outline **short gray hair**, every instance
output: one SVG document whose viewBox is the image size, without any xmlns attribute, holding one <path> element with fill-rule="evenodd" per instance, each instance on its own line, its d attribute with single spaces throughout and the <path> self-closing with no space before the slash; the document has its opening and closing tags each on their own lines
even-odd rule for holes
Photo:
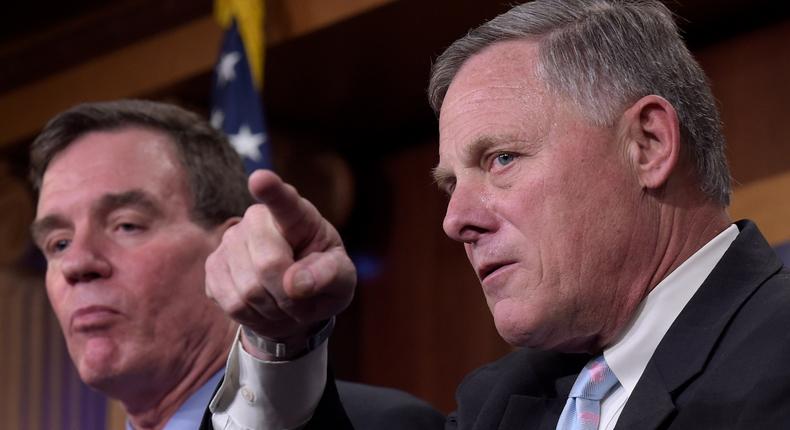
<svg viewBox="0 0 790 430">
<path fill-rule="evenodd" d="M 667 99 L 678 113 L 685 154 L 694 164 L 700 183 L 700 189 L 710 198 L 725 206 L 729 204 L 730 176 L 724 152 L 726 146 L 718 111 L 706 76 L 683 42 L 671 13 L 661 2 L 652 0 L 538 0 L 520 5 L 474 29 L 451 45 L 434 63 L 428 93 L 431 106 L 438 115 L 450 83 L 466 60 L 485 48 L 498 42 L 522 39 L 535 41 L 540 44 L 540 62 L 537 72 L 551 90 L 573 102 L 595 124 L 601 126 L 612 125 L 627 107 L 646 95 L 655 94 Z"/>
</svg>

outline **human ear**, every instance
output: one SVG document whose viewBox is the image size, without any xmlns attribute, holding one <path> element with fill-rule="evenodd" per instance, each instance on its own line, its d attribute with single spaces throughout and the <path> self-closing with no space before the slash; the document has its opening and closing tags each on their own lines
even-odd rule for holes
<svg viewBox="0 0 790 430">
<path fill-rule="evenodd" d="M 665 99 L 656 95 L 649 95 L 640 99 L 622 114 L 625 125 L 627 152 L 631 162 L 634 167 L 641 186 L 648 189 L 658 189 L 666 184 L 670 176 L 677 166 L 680 155 L 680 136 L 679 121 L 674 107 Z"/>
</svg>

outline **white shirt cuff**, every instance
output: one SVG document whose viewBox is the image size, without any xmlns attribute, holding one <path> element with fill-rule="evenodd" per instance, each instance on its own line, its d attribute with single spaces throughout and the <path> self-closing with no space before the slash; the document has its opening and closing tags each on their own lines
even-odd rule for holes
<svg viewBox="0 0 790 430">
<path fill-rule="evenodd" d="M 234 342 L 227 361 L 225 377 L 218 391 L 209 405 L 212 416 L 212 423 L 215 430 L 291 430 L 298 429 L 305 425 L 312 416 L 323 393 L 326 382 L 327 354 L 327 340 L 310 353 L 292 361 L 261 361 L 245 351 L 241 344 L 239 331 Z"/>
</svg>

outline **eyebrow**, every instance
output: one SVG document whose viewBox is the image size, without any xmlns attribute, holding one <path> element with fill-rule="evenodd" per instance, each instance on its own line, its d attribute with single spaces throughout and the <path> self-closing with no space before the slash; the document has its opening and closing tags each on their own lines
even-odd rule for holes
<svg viewBox="0 0 790 430">
<path fill-rule="evenodd" d="M 105 214 L 124 207 L 133 207 L 153 215 L 161 214 L 162 211 L 160 207 L 148 193 L 139 189 L 134 189 L 120 193 L 106 194 L 101 197 L 96 205 L 96 210 L 100 213 Z"/>
<path fill-rule="evenodd" d="M 71 223 L 61 216 L 56 214 L 54 215 L 49 215 L 40 219 L 36 220 L 32 223 L 30 228 L 34 243 L 41 247 L 43 240 L 49 232 L 58 229 L 71 227 Z"/>
<path fill-rule="evenodd" d="M 432 169 L 431 173 L 434 183 L 438 185 L 440 188 L 444 188 L 447 184 L 452 182 L 454 180 L 455 176 L 450 170 L 442 166 L 437 166 Z"/>
<path fill-rule="evenodd" d="M 127 192 L 106 194 L 102 196 L 94 206 L 94 211 L 103 214 L 107 214 L 115 210 L 126 207 L 133 207 L 152 215 L 161 214 L 162 210 L 145 190 L 135 189 Z M 52 214 L 34 221 L 31 226 L 31 234 L 35 243 L 40 246 L 47 235 L 53 230 L 72 227 L 74 225 L 60 214 Z"/>
<path fill-rule="evenodd" d="M 462 160 L 478 160 L 482 154 L 494 147 L 501 145 L 505 143 L 514 142 L 522 145 L 526 145 L 523 139 L 510 135 L 504 135 L 502 136 L 483 136 L 474 140 L 472 144 L 465 147 L 462 151 Z M 444 188 L 449 184 L 455 181 L 455 175 L 450 169 L 438 164 L 432 171 L 432 176 L 434 181 L 440 188 Z"/>
</svg>

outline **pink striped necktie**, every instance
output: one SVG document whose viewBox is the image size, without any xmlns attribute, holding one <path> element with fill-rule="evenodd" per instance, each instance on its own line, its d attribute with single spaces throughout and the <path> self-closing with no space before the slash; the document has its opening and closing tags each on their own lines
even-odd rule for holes
<svg viewBox="0 0 790 430">
<path fill-rule="evenodd" d="M 605 397 L 620 383 L 605 361 L 603 354 L 592 360 L 582 369 L 571 390 L 564 409 L 557 424 L 556 430 L 598 430 L 599 426 L 601 409 L 601 400 Z"/>
</svg>

